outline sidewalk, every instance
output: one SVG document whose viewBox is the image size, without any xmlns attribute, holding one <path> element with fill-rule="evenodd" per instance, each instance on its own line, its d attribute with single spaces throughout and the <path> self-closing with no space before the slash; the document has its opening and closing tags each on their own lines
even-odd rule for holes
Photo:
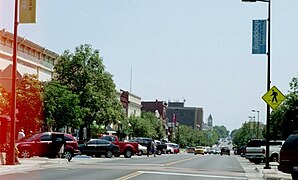
<svg viewBox="0 0 298 180">
<path fill-rule="evenodd" d="M 60 158 L 51 159 L 44 157 L 32 157 L 34 158 L 26 159 L 19 159 L 20 163 L 21 164 L 11 165 L 0 165 L 0 176 L 2 175 L 15 173 L 22 172 L 30 170 L 36 170 L 45 168 L 50 165 L 51 166 L 56 166 L 54 165 L 60 166 L 64 164 L 68 164 L 69 162 L 65 159 L 58 159 Z"/>
<path fill-rule="evenodd" d="M 276 162 L 270 162 L 270 165 L 271 169 L 264 169 L 266 163 L 256 164 L 250 162 L 246 159 L 242 157 L 237 155 L 236 157 L 243 168 L 248 179 L 252 179 L 257 180 L 257 179 L 276 180 L 292 180 L 291 175 L 278 171 L 278 163 Z"/>
</svg>

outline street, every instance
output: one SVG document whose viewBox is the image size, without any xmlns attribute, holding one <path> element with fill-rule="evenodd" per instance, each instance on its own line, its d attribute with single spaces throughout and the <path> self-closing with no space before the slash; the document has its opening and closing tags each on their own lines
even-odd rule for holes
<svg viewBox="0 0 298 180">
<path fill-rule="evenodd" d="M 75 158 L 69 163 L 57 165 L 49 164 L 43 164 L 38 167 L 19 173 L 21 172 L 1 176 L 1 180 L 15 180 L 40 179 L 44 180 L 61 179 L 65 180 L 76 179 L 85 179 L 92 180 L 105 179 L 103 180 L 112 179 L 124 180 L 129 179 L 207 179 L 247 179 L 247 178 L 243 169 L 234 155 L 229 156 L 225 155 L 221 156 L 212 154 L 208 155 L 199 155 L 180 153 L 182 154 L 170 155 L 163 155 L 155 157 L 151 156 L 150 157 L 144 156 L 134 156 L 130 159 L 121 157 L 119 158 Z"/>
</svg>

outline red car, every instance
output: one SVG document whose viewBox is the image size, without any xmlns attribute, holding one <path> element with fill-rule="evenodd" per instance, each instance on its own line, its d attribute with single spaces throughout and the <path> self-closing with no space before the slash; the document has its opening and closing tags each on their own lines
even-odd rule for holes
<svg viewBox="0 0 298 180">
<path fill-rule="evenodd" d="M 43 132 L 34 135 L 30 137 L 26 137 L 21 139 L 16 142 L 16 146 L 19 152 L 18 156 L 21 158 L 29 158 L 33 156 L 37 156 L 50 157 L 56 156 L 63 145 L 64 145 L 64 157 L 70 161 L 75 154 L 76 156 L 79 152 L 78 147 L 78 143 L 75 139 L 71 134 L 68 134 L 56 132 Z"/>
<path fill-rule="evenodd" d="M 180 152 L 180 148 L 178 144 L 174 143 L 165 143 L 174 149 L 174 154 L 178 154 Z"/>
</svg>

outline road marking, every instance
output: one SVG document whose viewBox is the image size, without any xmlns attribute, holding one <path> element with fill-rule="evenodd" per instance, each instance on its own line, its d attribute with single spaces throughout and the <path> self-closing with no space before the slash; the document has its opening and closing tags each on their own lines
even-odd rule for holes
<svg viewBox="0 0 298 180">
<path fill-rule="evenodd" d="M 248 179 L 245 177 L 241 177 L 227 176 L 211 175 L 194 174 L 178 173 L 161 172 L 147 171 L 139 171 L 141 175 L 142 174 L 152 174 L 167 175 L 184 176 L 199 177 L 212 178 L 229 179 L 246 180 Z"/>
<path fill-rule="evenodd" d="M 118 180 L 126 180 L 131 179 L 138 176 L 142 174 L 142 172 L 141 171 L 137 171 L 137 172 L 132 173 L 122 177 L 115 179 Z"/>
<path fill-rule="evenodd" d="M 176 161 L 165 164 L 164 165 L 164 166 L 168 166 L 180 163 L 186 161 L 194 159 L 195 159 L 199 156 L 196 156 L 189 158 Z"/>
</svg>

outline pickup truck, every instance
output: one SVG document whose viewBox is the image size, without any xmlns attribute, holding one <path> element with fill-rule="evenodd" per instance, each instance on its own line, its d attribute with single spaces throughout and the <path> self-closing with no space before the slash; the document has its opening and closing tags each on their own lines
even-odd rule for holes
<svg viewBox="0 0 298 180">
<path fill-rule="evenodd" d="M 133 155 L 138 153 L 138 143 L 136 142 L 125 142 L 119 141 L 118 137 L 114 135 L 104 135 L 102 134 L 98 136 L 100 139 L 104 139 L 109 141 L 116 145 L 118 145 L 120 149 L 120 154 L 118 155 L 124 155 L 125 158 L 129 158 Z"/>
<path fill-rule="evenodd" d="M 265 160 L 266 154 L 266 141 L 264 140 L 255 139 L 250 141 L 249 141 L 246 147 L 245 152 L 245 157 L 251 162 L 258 164 Z M 269 144 L 270 145 L 269 150 L 269 160 L 272 161 L 276 162 L 278 160 L 279 156 L 280 149 L 284 141 L 278 140 L 274 141 L 270 141 Z"/>
</svg>

